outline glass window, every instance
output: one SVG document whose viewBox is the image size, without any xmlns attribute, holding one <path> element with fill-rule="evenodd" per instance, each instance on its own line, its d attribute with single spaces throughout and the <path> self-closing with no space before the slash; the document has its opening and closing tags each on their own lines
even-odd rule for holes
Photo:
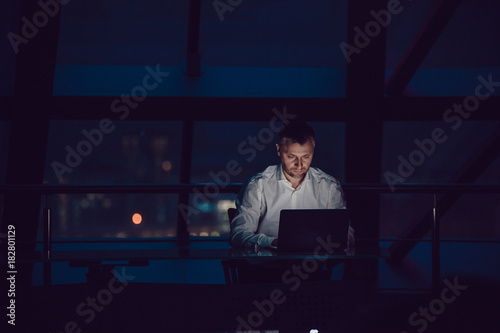
<svg viewBox="0 0 500 333">
<path fill-rule="evenodd" d="M 195 122 L 194 129 L 191 182 L 196 183 L 205 183 L 209 182 L 224 183 L 241 183 L 254 174 L 263 170 L 269 165 L 278 163 L 275 144 L 277 136 L 275 129 L 279 129 L 280 123 L 252 122 Z M 233 159 L 237 164 L 233 170 L 230 163 Z"/>
<path fill-rule="evenodd" d="M 379 238 L 396 238 L 401 237 L 406 230 L 416 223 L 427 217 L 427 214 L 432 213 L 433 203 L 433 195 L 427 194 L 389 194 L 380 194 L 380 217 Z M 430 230 L 426 233 L 426 237 L 430 237 Z"/>
<path fill-rule="evenodd" d="M 104 126 L 98 121 L 52 121 L 49 134 L 45 174 L 45 182 L 53 184 L 64 183 L 74 184 L 159 183 L 179 183 L 181 126 L 178 122 L 112 121 L 110 126 Z M 90 193 L 79 195 L 58 194 L 49 197 L 49 206 L 52 210 L 54 237 L 157 237 L 174 236 L 177 219 L 178 194 L 94 194 Z M 113 132 L 104 133 L 100 130 L 110 128 L 115 125 Z"/>
<path fill-rule="evenodd" d="M 235 204 L 236 194 L 218 194 L 213 197 L 202 192 L 204 195 L 200 196 L 195 194 L 190 195 L 189 218 L 188 230 L 191 236 L 218 237 L 228 237 L 230 233 L 230 229 L 229 220 L 227 212 L 228 208 L 235 208 Z"/>
<path fill-rule="evenodd" d="M 500 23 L 497 18 L 498 2 L 493 0 L 476 1 L 472 0 L 463 0 L 447 25 L 438 38 L 408 86 L 408 93 L 413 95 L 434 96 L 464 96 L 473 95 L 475 87 L 478 83 L 477 77 L 492 74 L 494 79 L 500 77 L 500 48 L 496 34 L 490 32 L 500 30 Z M 398 15 L 393 15 L 390 23 L 387 28 L 387 74 L 390 75 L 416 37 L 428 18 L 439 3 L 431 0 L 416 1 L 402 4 L 403 10 Z M 500 91 L 496 90 L 493 94 L 498 95 Z"/>
<path fill-rule="evenodd" d="M 102 120 L 100 121 L 52 121 L 49 134 L 45 174 L 45 183 L 179 183 L 181 140 L 182 125 L 178 122 L 161 122 Z"/>
<path fill-rule="evenodd" d="M 191 181 L 195 183 L 244 183 L 249 177 L 271 165 L 279 164 L 279 158 L 276 153 L 277 132 L 272 129 L 279 128 L 280 124 L 272 124 L 264 122 L 196 122 L 194 128 L 193 151 Z M 210 187 L 200 195 L 192 194 L 190 200 L 190 221 L 189 230 L 192 235 L 219 236 L 228 235 L 229 229 L 227 209 L 235 206 L 236 194 L 218 194 L 219 187 Z M 310 122 L 316 133 L 316 147 L 312 165 L 319 168 L 340 180 L 344 181 L 345 147 L 345 128 L 344 123 L 328 123 Z"/>
<path fill-rule="evenodd" d="M 498 134 L 499 122 L 476 122 L 472 121 L 462 122 L 455 121 L 448 122 L 385 122 L 384 127 L 382 170 L 382 177 L 381 182 L 386 184 L 407 183 L 441 183 L 456 182 L 456 178 L 460 175 L 467 163 L 472 162 L 478 152 L 485 147 L 488 141 Z M 495 177 L 493 181 L 498 182 L 498 177 Z"/>
<path fill-rule="evenodd" d="M 63 6 L 60 27 L 57 64 L 61 66 L 134 66 L 146 64 L 155 64 L 161 61 L 169 65 L 180 65 L 184 55 L 187 35 L 187 23 L 189 2 L 181 0 L 157 1 L 142 1 L 138 0 L 118 1 L 106 1 L 91 0 L 82 2 L 70 2 Z"/>
<path fill-rule="evenodd" d="M 260 0 L 242 3 L 220 17 L 215 1 L 202 1 L 199 43 L 202 62 L 202 76 L 195 79 L 185 76 L 186 45 L 188 22 L 189 2 L 184 0 L 143 2 L 132 0 L 125 3 L 113 1 L 103 4 L 97 1 L 66 4 L 63 11 L 54 88 L 55 95 L 118 95 L 129 92 L 131 88 L 141 83 L 146 74 L 145 67 L 159 65 L 162 71 L 169 75 L 148 95 L 168 96 L 311 97 L 345 97 L 345 59 L 337 46 L 346 38 L 346 0 L 332 2 L 320 0 L 304 2 L 299 0 L 271 2 Z"/>
<path fill-rule="evenodd" d="M 441 221 L 441 237 L 445 238 L 468 239 L 500 239 L 500 226 L 498 222 L 500 219 L 500 207 L 498 203 L 500 199 L 500 194 L 463 194 L 456 202 L 446 213 L 442 214 Z"/>
<path fill-rule="evenodd" d="M 95 194 L 89 193 L 87 194 L 65 194 L 51 195 L 48 199 L 48 205 L 51 209 L 52 233 L 52 238 L 142 238 L 165 237 L 176 237 L 178 194 Z M 42 239 L 42 230 L 39 226 L 38 239 Z"/>
<path fill-rule="evenodd" d="M 451 126 L 459 123 L 433 122 L 389 122 L 384 124 L 384 138 L 381 182 L 386 184 L 409 183 L 455 183 L 460 175 L 470 168 L 477 168 L 474 164 L 476 158 L 494 137 L 498 136 L 499 122 L 481 122 L 470 121 L 461 123 L 455 130 Z M 441 237 L 446 238 L 479 238 L 498 237 L 498 232 L 493 221 L 498 221 L 498 196 L 482 194 L 463 194 L 447 212 L 441 212 Z M 422 194 L 382 194 L 381 199 L 381 214 L 380 237 L 398 237 L 406 227 L 420 220 L 433 209 L 433 196 Z M 478 184 L 498 184 L 500 180 L 500 157 L 497 157 L 489 166 L 481 165 L 484 169 L 474 182 Z"/>
<path fill-rule="evenodd" d="M 277 132 L 281 123 L 257 122 L 196 122 L 194 128 L 192 171 L 191 182 L 196 183 L 243 183 L 252 175 L 263 170 L 270 165 L 279 164 L 279 158 L 276 153 Z M 345 128 L 344 123 L 331 123 L 309 122 L 316 134 L 316 147 L 312 165 L 319 168 L 340 180 L 344 181 L 345 143 Z M 236 163 L 234 169 L 239 172 L 233 172 L 234 176 L 230 174 L 233 159 Z"/>
<path fill-rule="evenodd" d="M 319 168 L 337 179 L 343 183 L 345 180 L 345 122 L 309 122 L 315 131 L 316 137 L 316 144 L 314 158 L 312 165 Z"/>
<path fill-rule="evenodd" d="M 218 80 L 216 95 L 239 96 L 323 97 L 345 97 L 345 60 L 338 46 L 346 37 L 347 1 L 325 1 L 317 0 L 304 2 L 295 0 L 277 1 L 256 0 L 242 3 L 223 10 L 212 1 L 202 2 L 200 46 L 207 76 L 216 76 Z"/>
<path fill-rule="evenodd" d="M 150 78 L 147 85 L 147 95 L 176 96 L 184 89 L 186 77 L 181 72 L 182 63 L 185 58 L 188 21 L 189 1 L 180 0 L 158 1 L 142 1 L 138 0 L 101 2 L 92 0 L 83 2 L 71 2 L 63 6 L 61 19 L 54 87 L 54 95 L 96 95 L 119 96 L 124 93 L 130 95 L 131 89 L 144 83 L 145 77 L 159 68 L 160 73 L 156 81 Z"/>
<path fill-rule="evenodd" d="M 222 9 L 211 1 L 202 1 L 202 13 L 200 46 L 207 66 L 268 67 L 345 67 L 345 60 L 337 45 L 346 38 L 347 1 L 330 1 L 314 0 L 306 2 L 298 0 L 281 0 L 275 1 L 256 0 L 252 1 L 243 1 L 238 5 L 226 10 Z"/>
<path fill-rule="evenodd" d="M 482 194 L 462 194 L 449 210 L 444 211 L 444 207 L 439 205 L 439 199 L 443 196 L 438 194 L 438 209 L 441 239 L 500 239 L 500 228 L 497 223 L 500 217 L 500 209 L 498 205 L 500 195 Z M 429 229 L 426 234 L 427 239 L 431 236 L 430 231 L 434 198 L 432 194 L 381 194 L 380 238 L 394 238 L 401 237 L 405 231 L 420 222 L 425 221 L 429 224 Z"/>
</svg>

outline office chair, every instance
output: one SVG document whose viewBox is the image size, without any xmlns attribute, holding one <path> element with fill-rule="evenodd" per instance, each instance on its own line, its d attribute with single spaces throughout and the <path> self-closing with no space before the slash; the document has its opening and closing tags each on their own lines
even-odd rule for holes
<svg viewBox="0 0 500 333">
<path fill-rule="evenodd" d="M 238 269 L 245 261 L 241 259 L 222 259 L 221 263 L 223 267 L 226 284 L 238 284 Z M 228 221 L 230 225 L 233 220 L 237 213 L 237 208 L 229 208 L 227 212 L 228 214 Z"/>
</svg>

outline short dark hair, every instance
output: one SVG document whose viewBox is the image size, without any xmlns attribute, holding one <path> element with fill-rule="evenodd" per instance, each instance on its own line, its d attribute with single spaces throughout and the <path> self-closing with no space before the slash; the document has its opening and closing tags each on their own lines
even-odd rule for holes
<svg viewBox="0 0 500 333">
<path fill-rule="evenodd" d="M 309 139 L 315 141 L 315 133 L 312 127 L 303 120 L 293 120 L 287 124 L 283 124 L 279 132 L 279 139 L 278 144 L 281 146 L 288 141 L 292 143 L 298 143 L 301 145 L 305 144 Z"/>
</svg>

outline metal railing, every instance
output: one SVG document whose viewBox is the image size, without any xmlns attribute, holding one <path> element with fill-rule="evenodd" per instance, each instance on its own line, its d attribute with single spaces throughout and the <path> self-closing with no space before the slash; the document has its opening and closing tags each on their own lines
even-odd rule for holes
<svg viewBox="0 0 500 333">
<path fill-rule="evenodd" d="M 450 193 L 457 194 L 500 194 L 500 185 L 462 184 L 399 184 L 392 186 L 381 184 L 343 184 L 343 192 L 350 193 L 359 192 L 375 194 L 391 193 L 396 194 L 433 194 L 431 237 L 432 269 L 432 281 L 433 287 L 436 291 L 440 283 L 440 223 L 437 213 L 437 195 Z M 220 184 L 206 183 L 196 184 L 96 184 L 65 184 L 17 185 L 4 184 L 0 185 L 0 193 L 9 194 L 7 193 L 26 192 L 35 193 L 45 196 L 57 194 L 74 194 L 97 193 L 119 194 L 144 193 L 179 193 L 189 194 L 196 190 L 201 191 L 207 186 L 217 186 L 220 193 L 238 193 L 243 184 L 239 183 Z M 52 243 L 51 234 L 51 220 L 49 207 L 44 207 L 44 228 L 43 259 L 50 264 Z M 50 280 L 50 273 L 45 274 L 44 268 L 44 280 Z"/>
</svg>

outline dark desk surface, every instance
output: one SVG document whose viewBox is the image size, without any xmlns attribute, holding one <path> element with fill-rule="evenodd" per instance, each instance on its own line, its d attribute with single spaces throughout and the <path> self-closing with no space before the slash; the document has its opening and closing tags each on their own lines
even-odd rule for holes
<svg viewBox="0 0 500 333">
<path fill-rule="evenodd" d="M 288 260 L 313 258 L 320 259 L 355 259 L 389 258 L 390 255 L 386 248 L 359 248 L 355 249 L 354 254 L 345 254 L 323 255 L 317 256 L 311 253 L 303 253 L 279 254 L 274 250 L 263 249 L 257 252 L 252 252 L 248 251 L 224 248 L 177 248 L 173 249 L 148 249 L 126 250 L 58 251 L 53 251 L 51 256 L 52 262 L 86 262 L 150 260 L 204 260 L 213 259 L 217 260 L 238 259 L 263 260 Z"/>
</svg>

